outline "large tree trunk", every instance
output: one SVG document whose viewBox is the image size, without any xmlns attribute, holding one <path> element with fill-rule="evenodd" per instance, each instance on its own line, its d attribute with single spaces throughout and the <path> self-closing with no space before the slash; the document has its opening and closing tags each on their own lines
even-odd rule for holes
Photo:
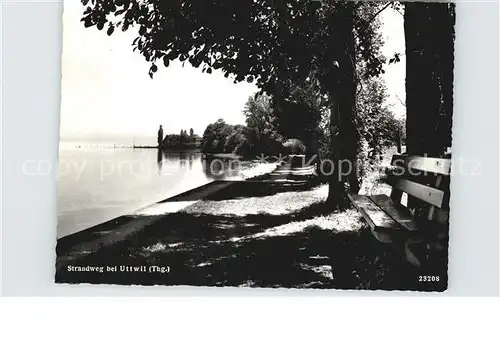
<svg viewBox="0 0 500 351">
<path fill-rule="evenodd" d="M 345 192 L 342 179 L 341 178 L 338 165 L 341 159 L 340 146 L 340 127 L 341 123 L 340 116 L 340 102 L 336 91 L 332 91 L 330 94 L 331 103 L 330 110 L 330 132 L 331 154 L 332 159 L 330 163 L 333 169 L 328 168 L 327 170 L 329 175 L 329 191 L 327 201 L 328 204 L 337 207 L 343 207 Z"/>
<path fill-rule="evenodd" d="M 354 27 L 354 9 L 351 2 L 347 14 L 347 22 L 345 38 L 345 54 L 342 63 L 341 61 L 343 75 L 341 80 L 340 101 L 340 109 L 341 129 L 340 138 L 341 156 L 344 161 L 343 168 L 343 174 L 347 174 L 347 178 L 349 185 L 349 193 L 359 193 L 359 182 L 357 176 L 357 156 L 358 150 L 359 134 L 355 124 L 356 116 L 356 90 L 355 67 L 355 50 Z"/>
<path fill-rule="evenodd" d="M 345 180 L 349 182 L 349 193 L 359 193 L 359 183 L 357 177 L 357 165 L 356 160 L 358 145 L 358 133 L 354 122 L 355 118 L 355 112 L 356 84 L 354 76 L 355 67 L 354 18 L 354 8 L 352 3 L 346 3 L 341 15 L 337 19 L 338 30 L 344 40 L 344 46 L 340 52 L 339 61 L 334 65 L 333 72 L 329 86 L 331 105 L 330 126 L 331 146 L 334 170 L 330 176 L 329 185 L 329 194 L 327 202 L 339 208 L 344 208 L 347 203 Z"/>
<path fill-rule="evenodd" d="M 407 119 L 406 123 L 407 153 L 419 155 L 438 156 L 442 155 L 448 146 L 451 146 L 451 133 L 453 101 L 453 60 L 454 30 L 454 5 L 445 3 L 424 3 L 406 2 L 405 7 L 404 23 L 406 44 L 406 97 Z"/>
<path fill-rule="evenodd" d="M 434 25 L 439 36 L 435 48 L 438 53 L 437 70 L 439 73 L 442 96 L 441 104 L 440 117 L 437 129 L 437 134 L 442 142 L 443 153 L 447 147 L 451 147 L 452 139 L 453 96 L 454 72 L 454 50 L 455 32 L 454 28 L 455 24 L 455 3 L 441 4 L 446 6 L 435 7 L 435 12 L 433 18 Z"/>
</svg>

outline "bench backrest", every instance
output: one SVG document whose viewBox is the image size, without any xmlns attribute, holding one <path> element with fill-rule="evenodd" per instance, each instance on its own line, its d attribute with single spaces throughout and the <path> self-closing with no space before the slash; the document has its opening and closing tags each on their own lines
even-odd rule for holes
<svg viewBox="0 0 500 351">
<path fill-rule="evenodd" d="M 408 194 L 408 204 L 411 204 L 411 198 L 417 199 L 425 204 L 430 205 L 429 212 L 427 216 L 429 220 L 433 220 L 436 209 L 447 211 L 449 207 L 449 178 L 451 171 L 451 159 L 416 156 L 395 155 L 392 160 L 393 171 L 390 179 L 390 183 L 392 187 L 391 197 L 393 201 L 400 203 L 403 193 Z"/>
</svg>

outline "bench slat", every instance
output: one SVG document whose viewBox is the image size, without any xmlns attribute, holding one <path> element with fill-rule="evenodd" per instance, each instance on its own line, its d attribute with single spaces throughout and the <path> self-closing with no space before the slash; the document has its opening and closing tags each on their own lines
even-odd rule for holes
<svg viewBox="0 0 500 351">
<path fill-rule="evenodd" d="M 372 230 L 388 229 L 392 230 L 396 230 L 400 229 L 397 223 L 386 213 L 381 209 L 373 202 L 372 202 L 368 196 L 356 194 L 347 194 L 351 201 L 360 212 L 365 219 L 368 223 Z"/>
<path fill-rule="evenodd" d="M 386 195 L 373 195 L 369 198 L 384 211 L 393 219 L 400 225 L 407 230 L 412 232 L 418 230 L 418 226 L 414 220 L 413 217 L 408 209 L 401 205 L 396 204 Z"/>
<path fill-rule="evenodd" d="M 406 164 L 409 168 L 420 171 L 428 172 L 445 175 L 447 176 L 450 175 L 451 169 L 451 159 L 435 158 L 429 157 L 413 156 L 409 156 L 395 155 L 392 160 L 392 164 L 396 166 L 402 166 Z"/>
<path fill-rule="evenodd" d="M 444 191 L 437 189 L 424 185 L 411 181 L 404 179 L 392 178 L 390 181 L 393 187 L 398 189 L 412 196 L 437 207 L 441 208 L 443 207 Z"/>
</svg>

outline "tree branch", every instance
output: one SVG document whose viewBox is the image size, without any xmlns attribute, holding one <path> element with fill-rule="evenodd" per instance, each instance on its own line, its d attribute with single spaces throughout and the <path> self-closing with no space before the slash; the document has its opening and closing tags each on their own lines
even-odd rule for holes
<svg viewBox="0 0 500 351">
<path fill-rule="evenodd" d="M 357 37 L 361 36 L 368 27 L 371 22 L 383 11 L 388 8 L 391 4 L 391 2 L 388 2 L 388 3 L 376 12 L 369 20 L 365 22 L 366 24 L 364 27 L 359 30 L 356 37 Z"/>
<path fill-rule="evenodd" d="M 398 100 L 401 104 L 402 106 L 406 107 L 406 105 L 400 98 L 397 94 L 395 95 Z"/>
</svg>

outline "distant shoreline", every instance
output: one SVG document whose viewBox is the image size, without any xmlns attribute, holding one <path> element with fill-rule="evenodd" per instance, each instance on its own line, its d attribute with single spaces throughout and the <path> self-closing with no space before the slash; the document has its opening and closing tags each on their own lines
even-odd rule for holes
<svg viewBox="0 0 500 351">
<path fill-rule="evenodd" d="M 158 146 L 144 145 L 133 145 L 132 148 L 137 149 L 158 149 Z"/>
<path fill-rule="evenodd" d="M 158 146 L 150 145 L 119 144 L 105 143 L 100 144 L 98 143 L 87 143 L 65 142 L 60 142 L 59 150 L 67 150 L 90 149 L 153 149 L 160 150 L 164 152 L 201 152 L 201 150 L 198 146 L 197 148 L 187 146 L 185 147 L 163 148 L 159 149 Z"/>
<path fill-rule="evenodd" d="M 243 158 L 242 156 L 232 153 L 203 153 L 203 158 L 214 158 L 225 159 L 238 160 L 242 160 Z"/>
</svg>

